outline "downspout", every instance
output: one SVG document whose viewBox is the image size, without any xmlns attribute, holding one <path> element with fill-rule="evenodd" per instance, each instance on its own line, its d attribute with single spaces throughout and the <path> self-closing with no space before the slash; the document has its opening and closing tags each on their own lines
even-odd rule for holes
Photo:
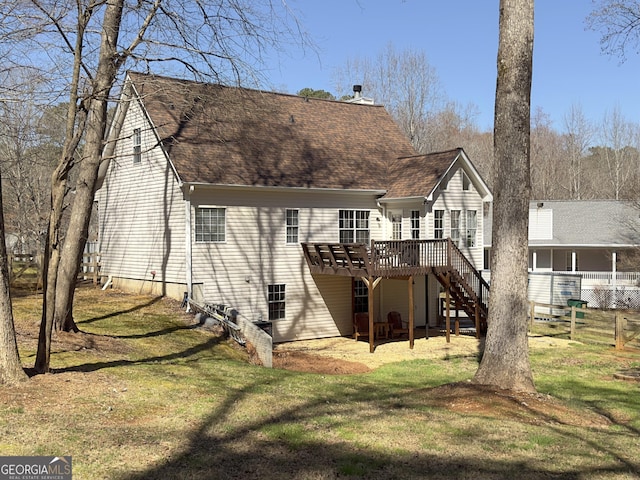
<svg viewBox="0 0 640 480">
<path fill-rule="evenodd" d="M 185 200 L 185 269 L 187 292 L 186 291 L 187 300 L 191 300 L 193 296 L 192 258 L 191 225 L 191 194 L 194 189 L 193 185 L 184 184 L 183 188 Z M 188 301 L 187 303 L 187 312 L 190 309 Z"/>
</svg>

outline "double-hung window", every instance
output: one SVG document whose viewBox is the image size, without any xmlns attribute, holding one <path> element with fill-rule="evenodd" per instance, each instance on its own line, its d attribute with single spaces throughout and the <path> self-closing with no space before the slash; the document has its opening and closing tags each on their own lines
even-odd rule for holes
<svg viewBox="0 0 640 480">
<path fill-rule="evenodd" d="M 339 243 L 360 243 L 369 244 L 370 240 L 369 221 L 369 216 L 370 212 L 366 210 L 339 210 Z"/>
<path fill-rule="evenodd" d="M 477 220 L 477 211 L 473 210 L 467 210 L 466 219 L 466 247 L 476 247 Z"/>
<path fill-rule="evenodd" d="M 444 238 L 444 210 L 434 210 L 434 239 L 440 239 Z"/>
<path fill-rule="evenodd" d="M 411 210 L 411 224 L 410 222 L 411 229 L 411 239 L 420 239 L 420 210 Z"/>
<path fill-rule="evenodd" d="M 133 164 L 141 163 L 141 131 L 139 127 L 133 130 L 132 140 L 133 146 Z"/>
<path fill-rule="evenodd" d="M 295 209 L 286 209 L 286 244 L 297 244 L 299 241 L 299 211 Z"/>
<path fill-rule="evenodd" d="M 461 210 L 451 210 L 450 214 L 451 224 L 451 232 L 450 237 L 452 241 L 456 246 L 460 247 L 460 230 Z"/>
<path fill-rule="evenodd" d="M 270 284 L 268 287 L 268 313 L 270 321 L 277 320 L 285 318 L 285 284 Z"/>
<path fill-rule="evenodd" d="M 202 207 L 196 209 L 195 224 L 195 238 L 196 242 L 225 242 L 226 238 L 226 212 L 225 208 L 220 208 Z"/>
<path fill-rule="evenodd" d="M 368 312 L 368 298 L 369 292 L 367 287 L 365 283 L 360 279 L 354 279 L 353 283 L 354 293 L 354 313 L 359 313 Z"/>
</svg>

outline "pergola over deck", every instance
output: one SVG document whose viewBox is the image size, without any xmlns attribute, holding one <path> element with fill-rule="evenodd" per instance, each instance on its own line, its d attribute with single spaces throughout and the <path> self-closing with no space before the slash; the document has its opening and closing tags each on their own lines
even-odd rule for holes
<svg viewBox="0 0 640 480">
<path fill-rule="evenodd" d="M 410 349 L 414 344 L 414 312 L 413 277 L 432 273 L 445 288 L 447 309 L 446 324 L 447 341 L 449 341 L 450 323 L 449 307 L 451 299 L 470 316 L 475 319 L 476 337 L 486 325 L 489 285 L 450 239 L 437 239 L 435 240 L 371 241 L 370 245 L 358 243 L 302 243 L 303 252 L 311 273 L 315 274 L 338 275 L 361 278 L 369 290 L 368 302 L 370 351 L 374 352 L 374 309 L 373 292 L 382 279 L 408 279 L 409 307 L 409 335 Z"/>
</svg>

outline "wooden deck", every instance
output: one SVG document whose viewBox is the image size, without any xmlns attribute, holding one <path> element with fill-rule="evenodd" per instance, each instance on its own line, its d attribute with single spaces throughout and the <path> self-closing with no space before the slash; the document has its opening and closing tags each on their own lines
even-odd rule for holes
<svg viewBox="0 0 640 480">
<path fill-rule="evenodd" d="M 489 285 L 450 239 L 437 239 L 435 240 L 371 241 L 370 245 L 354 243 L 303 243 L 302 247 L 310 272 L 314 274 L 339 275 L 361 278 L 370 290 L 370 302 L 369 311 L 373 313 L 372 292 L 383 278 L 406 279 L 412 282 L 412 277 L 433 274 L 443 286 L 448 297 L 447 302 L 453 302 L 475 320 L 477 335 L 486 330 L 487 309 L 489 294 Z M 410 305 L 410 330 L 413 330 L 413 305 Z M 370 315 L 371 328 L 373 332 L 373 315 Z M 369 341 L 373 352 L 373 335 Z M 412 292 L 410 287 L 410 303 L 413 303 Z M 410 346 L 413 347 L 413 339 L 410 335 Z"/>
</svg>

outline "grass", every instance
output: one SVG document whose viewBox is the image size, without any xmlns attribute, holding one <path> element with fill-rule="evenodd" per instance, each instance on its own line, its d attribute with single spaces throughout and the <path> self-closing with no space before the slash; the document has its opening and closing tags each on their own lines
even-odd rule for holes
<svg viewBox="0 0 640 480">
<path fill-rule="evenodd" d="M 82 288 L 78 293 L 75 314 L 85 336 L 55 339 L 51 364 L 56 373 L 34 377 L 24 384 L 0 389 L 0 450 L 3 455 L 73 455 L 74 479 L 318 479 L 411 479 L 510 478 L 623 479 L 640 477 L 640 383 L 614 380 L 612 374 L 621 369 L 640 366 L 639 353 L 618 352 L 607 346 L 574 344 L 566 348 L 531 350 L 531 363 L 540 397 L 518 402 L 488 395 L 485 402 L 458 394 L 450 397 L 438 386 L 471 378 L 478 366 L 476 354 L 432 361 L 419 360 L 388 364 L 366 374 L 335 376 L 266 369 L 249 364 L 243 351 L 211 333 L 193 327 L 174 303 L 155 298 Z M 37 328 L 40 301 L 34 296 L 16 297 L 14 307 L 22 361 L 28 367 L 33 366 Z M 543 411 L 536 407 L 545 403 L 549 408 Z"/>
</svg>

